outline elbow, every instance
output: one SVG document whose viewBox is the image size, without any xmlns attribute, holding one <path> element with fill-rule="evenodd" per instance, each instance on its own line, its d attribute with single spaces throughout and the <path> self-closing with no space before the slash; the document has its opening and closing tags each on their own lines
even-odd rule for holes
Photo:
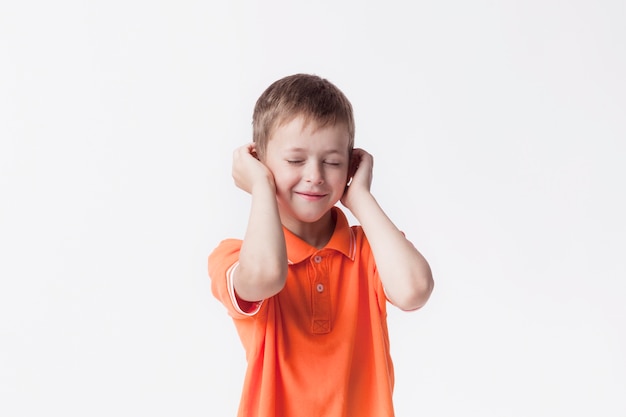
<svg viewBox="0 0 626 417">
<path fill-rule="evenodd" d="M 427 274 L 429 275 L 413 282 L 413 284 L 399 295 L 393 302 L 397 307 L 404 311 L 414 311 L 420 309 L 426 304 L 430 297 L 434 288 L 434 281 L 431 274 Z"/>
<path fill-rule="evenodd" d="M 268 267 L 268 265 L 261 265 L 257 268 L 242 268 L 240 265 L 235 284 L 237 295 L 248 301 L 259 301 L 270 297 L 278 293 L 283 289 L 286 282 L 287 272 L 287 264 L 283 266 L 278 264 L 274 267 Z"/>
</svg>

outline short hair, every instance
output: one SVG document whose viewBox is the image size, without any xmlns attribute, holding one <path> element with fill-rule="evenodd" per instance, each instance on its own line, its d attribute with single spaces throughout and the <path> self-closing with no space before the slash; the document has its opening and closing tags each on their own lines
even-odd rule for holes
<svg viewBox="0 0 626 417">
<path fill-rule="evenodd" d="M 256 149 L 259 156 L 263 157 L 269 140 L 275 129 L 299 116 L 303 116 L 305 125 L 311 122 L 315 123 L 319 126 L 333 126 L 340 123 L 345 123 L 348 131 L 349 139 L 349 152 L 351 152 L 354 145 L 355 127 L 352 105 L 342 91 L 329 81 L 316 75 L 304 74 L 294 74 L 280 79 L 274 82 L 261 94 L 256 103 L 253 114 L 253 140 L 256 144 Z"/>
</svg>

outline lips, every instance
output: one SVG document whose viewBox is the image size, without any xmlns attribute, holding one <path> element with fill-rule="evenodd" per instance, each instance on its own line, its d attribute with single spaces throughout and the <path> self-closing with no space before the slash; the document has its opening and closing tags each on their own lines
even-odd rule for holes
<svg viewBox="0 0 626 417">
<path fill-rule="evenodd" d="M 325 197 L 327 194 L 320 193 L 304 192 L 296 192 L 297 196 L 298 195 L 304 199 L 310 201 L 317 201 Z"/>
</svg>

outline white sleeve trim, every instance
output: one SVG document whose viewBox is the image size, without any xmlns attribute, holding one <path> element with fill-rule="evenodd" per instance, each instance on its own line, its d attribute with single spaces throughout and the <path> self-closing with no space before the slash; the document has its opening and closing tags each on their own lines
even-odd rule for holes
<svg viewBox="0 0 626 417">
<path fill-rule="evenodd" d="M 263 301 L 260 301 L 257 306 L 254 310 L 250 312 L 246 312 L 241 309 L 237 300 L 235 293 L 234 285 L 233 274 L 240 262 L 237 262 L 228 269 L 226 273 L 227 277 L 227 284 L 228 290 L 232 304 L 235 310 L 239 313 L 245 316 L 253 316 L 258 313 L 262 305 Z"/>
</svg>

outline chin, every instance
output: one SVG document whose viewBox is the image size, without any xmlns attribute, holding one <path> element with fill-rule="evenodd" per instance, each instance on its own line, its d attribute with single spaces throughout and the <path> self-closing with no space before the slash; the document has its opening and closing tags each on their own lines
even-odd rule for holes
<svg viewBox="0 0 626 417">
<path fill-rule="evenodd" d="M 318 210 L 313 211 L 291 210 L 291 216 L 293 219 L 303 223 L 307 223 L 311 224 L 319 221 L 324 218 L 325 215 L 330 212 L 330 207 L 322 211 Z"/>
<path fill-rule="evenodd" d="M 297 214 L 293 218 L 301 222 L 306 223 L 315 223 L 319 221 L 323 218 L 326 213 L 325 211 L 324 213 L 320 214 L 319 213 L 311 214 L 303 214 L 305 213 Z"/>
<path fill-rule="evenodd" d="M 285 201 L 279 202 L 280 211 L 298 222 L 311 224 L 319 221 L 324 218 L 324 216 L 328 214 L 332 208 L 337 203 L 329 204 L 329 201 L 323 204 L 285 204 Z"/>
</svg>

